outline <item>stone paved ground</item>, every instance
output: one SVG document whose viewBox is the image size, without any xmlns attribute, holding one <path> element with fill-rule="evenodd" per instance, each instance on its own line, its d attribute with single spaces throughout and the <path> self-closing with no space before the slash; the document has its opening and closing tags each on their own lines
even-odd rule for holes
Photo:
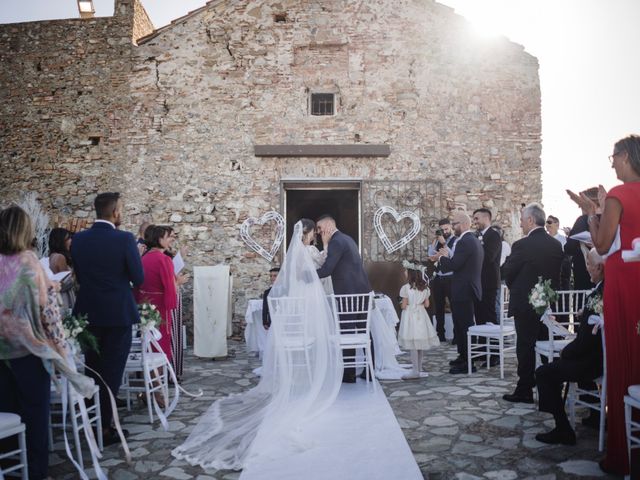
<svg viewBox="0 0 640 480">
<path fill-rule="evenodd" d="M 452 376 L 448 374 L 448 361 L 456 356 L 453 346 L 442 346 L 427 353 L 424 365 L 430 376 L 416 381 L 382 381 L 387 396 L 425 478 L 430 480 L 451 479 L 491 479 L 496 480 L 533 479 L 546 480 L 584 478 L 611 478 L 600 473 L 596 462 L 601 456 L 597 450 L 597 431 L 577 426 L 578 445 L 574 447 L 546 446 L 535 441 L 534 434 L 550 429 L 552 423 L 548 415 L 537 412 L 534 406 L 508 403 L 501 400 L 502 395 L 512 391 L 515 380 L 515 359 L 509 359 L 505 379 L 500 381 L 497 370 L 482 370 L 470 377 L 466 375 Z M 133 465 L 126 465 L 118 446 L 106 447 L 102 463 L 110 479 L 121 480 L 164 478 L 206 480 L 215 479 L 230 480 L 239 478 L 239 472 L 221 471 L 206 471 L 171 458 L 170 450 L 184 439 L 199 417 L 214 400 L 230 393 L 241 392 L 258 381 L 251 371 L 259 361 L 247 355 L 241 342 L 231 342 L 229 359 L 221 361 L 203 360 L 188 354 L 183 386 L 189 390 L 203 389 L 204 397 L 181 400 L 178 410 L 170 417 L 170 430 L 165 432 L 158 422 L 150 426 L 145 409 L 137 405 L 130 413 L 123 413 L 125 427 L 130 431 L 129 443 L 133 457 Z M 64 447 L 58 434 L 51 459 L 50 474 L 55 479 L 78 478 L 64 454 Z"/>
</svg>

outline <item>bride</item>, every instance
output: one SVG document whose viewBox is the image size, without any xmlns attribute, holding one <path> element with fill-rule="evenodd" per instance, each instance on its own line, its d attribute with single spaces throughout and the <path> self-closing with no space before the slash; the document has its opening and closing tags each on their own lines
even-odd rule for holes
<svg viewBox="0 0 640 480">
<path fill-rule="evenodd" d="M 173 456 L 206 469 L 246 469 L 259 456 L 283 455 L 287 452 L 308 448 L 311 439 L 305 437 L 305 426 L 333 403 L 340 388 L 343 368 L 342 357 L 336 338 L 336 329 L 330 306 L 308 250 L 302 242 L 303 226 L 300 221 L 295 225 L 293 236 L 281 269 L 269 295 L 272 324 L 265 349 L 262 375 L 258 385 L 244 393 L 231 395 L 214 402 L 182 445 L 172 451 Z"/>
</svg>

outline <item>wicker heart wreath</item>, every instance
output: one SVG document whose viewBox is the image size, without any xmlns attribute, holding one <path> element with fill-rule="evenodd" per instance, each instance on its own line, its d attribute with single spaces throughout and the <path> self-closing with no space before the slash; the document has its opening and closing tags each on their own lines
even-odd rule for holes
<svg viewBox="0 0 640 480">
<path fill-rule="evenodd" d="M 240 235 L 243 241 L 253 250 L 270 262 L 272 261 L 279 248 L 284 238 L 285 224 L 283 217 L 277 211 L 269 211 L 259 218 L 251 217 L 247 218 L 241 225 L 240 230 Z M 272 221 L 276 221 L 276 235 L 269 251 L 268 251 L 255 241 L 251 235 L 250 228 L 254 225 L 262 225 Z"/>
<path fill-rule="evenodd" d="M 411 242 L 418 234 L 421 228 L 421 222 L 418 216 L 414 213 L 409 211 L 405 211 L 398 213 L 393 207 L 383 206 L 378 209 L 374 215 L 374 227 L 378 236 L 387 252 L 391 253 L 403 247 Z M 396 222 L 400 222 L 402 219 L 407 218 L 411 219 L 413 223 L 411 229 L 403 236 L 398 240 L 392 243 L 389 239 L 382 226 L 381 220 L 384 214 L 389 214 L 393 216 Z"/>
</svg>

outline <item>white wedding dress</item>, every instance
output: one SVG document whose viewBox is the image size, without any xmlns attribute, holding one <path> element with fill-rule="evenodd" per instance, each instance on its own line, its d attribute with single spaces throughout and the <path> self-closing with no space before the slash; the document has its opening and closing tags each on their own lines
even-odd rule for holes
<svg viewBox="0 0 640 480">
<path fill-rule="evenodd" d="M 302 226 L 299 221 L 295 226 L 292 241 L 276 281 L 268 297 L 275 303 L 285 298 L 303 299 L 301 311 L 271 311 L 272 323 L 264 354 L 262 376 L 257 386 L 244 393 L 232 395 L 215 401 L 203 416 L 184 443 L 172 451 L 173 456 L 206 469 L 241 469 L 249 467 L 256 458 L 265 455 L 281 456 L 288 451 L 298 451 L 311 447 L 314 440 L 305 435 L 305 425 L 323 412 L 334 402 L 341 385 L 343 367 L 334 320 L 326 295 L 308 251 L 302 243 Z"/>
</svg>

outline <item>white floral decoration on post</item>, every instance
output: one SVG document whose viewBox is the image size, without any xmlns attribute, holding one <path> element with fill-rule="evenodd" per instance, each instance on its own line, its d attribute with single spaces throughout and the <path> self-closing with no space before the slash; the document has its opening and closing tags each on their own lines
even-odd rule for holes
<svg viewBox="0 0 640 480">
<path fill-rule="evenodd" d="M 376 232 L 387 252 L 391 253 L 403 247 L 411 242 L 418 234 L 421 228 L 421 222 L 418 216 L 414 213 L 410 211 L 405 211 L 398 213 L 394 208 L 387 206 L 382 206 L 374 213 L 374 227 Z M 398 240 L 392 243 L 389 239 L 382 226 L 381 220 L 384 214 L 391 214 L 397 223 L 406 217 L 412 220 L 413 224 L 410 230 Z"/>
<path fill-rule="evenodd" d="M 242 239 L 249 247 L 271 263 L 284 238 L 285 228 L 285 223 L 282 215 L 275 211 L 269 211 L 261 216 L 260 218 L 250 217 L 243 222 L 240 228 L 240 235 Z M 271 221 L 276 221 L 276 235 L 269 251 L 268 251 L 255 241 L 251 235 L 250 228 L 254 225 L 262 225 Z"/>
</svg>

